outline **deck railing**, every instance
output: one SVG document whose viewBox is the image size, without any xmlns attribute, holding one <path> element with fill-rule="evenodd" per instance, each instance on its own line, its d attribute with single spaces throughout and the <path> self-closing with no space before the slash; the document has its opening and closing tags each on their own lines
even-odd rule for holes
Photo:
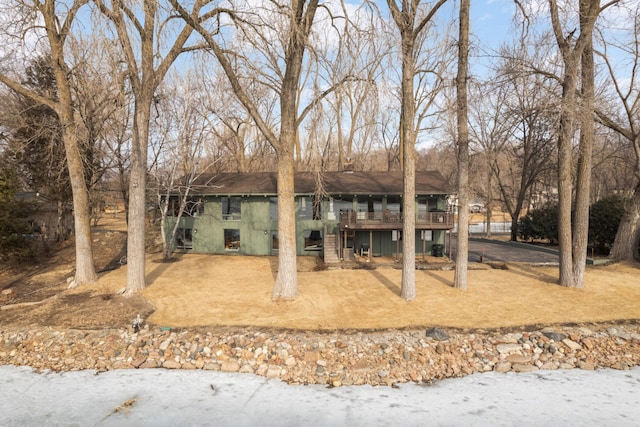
<svg viewBox="0 0 640 427">
<path fill-rule="evenodd" d="M 403 214 L 399 212 L 392 212 L 388 211 L 378 212 L 364 212 L 344 211 L 340 213 L 340 229 L 401 229 L 403 222 Z M 450 212 L 435 211 L 433 212 L 420 213 L 416 215 L 416 227 L 422 228 L 445 229 L 453 228 L 454 224 L 454 214 Z"/>
</svg>

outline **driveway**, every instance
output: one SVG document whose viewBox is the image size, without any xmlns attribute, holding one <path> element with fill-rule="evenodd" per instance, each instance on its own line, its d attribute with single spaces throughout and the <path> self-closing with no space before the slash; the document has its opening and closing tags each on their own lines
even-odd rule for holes
<svg viewBox="0 0 640 427">
<path fill-rule="evenodd" d="M 558 254 L 555 250 L 536 246 L 518 242 L 513 242 L 471 237 L 469 241 L 469 262 L 520 262 L 538 264 L 558 264 Z M 454 236 L 451 241 L 453 252 L 452 260 L 455 258 L 456 242 Z"/>
</svg>

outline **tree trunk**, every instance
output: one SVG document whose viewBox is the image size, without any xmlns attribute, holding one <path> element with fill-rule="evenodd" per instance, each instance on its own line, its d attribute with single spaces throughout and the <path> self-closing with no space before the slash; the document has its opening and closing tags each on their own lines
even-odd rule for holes
<svg viewBox="0 0 640 427">
<path fill-rule="evenodd" d="M 456 79 L 457 99 L 458 155 L 457 161 L 458 167 L 458 227 L 456 257 L 456 264 L 453 287 L 458 289 L 467 290 L 468 251 L 469 197 L 468 179 L 469 171 L 469 141 L 468 118 L 467 82 L 469 43 L 469 18 L 470 0 L 461 0 L 460 7 L 459 39 L 458 46 L 459 50 L 457 75 Z"/>
<path fill-rule="evenodd" d="M 414 50 L 414 38 L 412 27 L 402 32 L 402 110 L 400 126 L 401 130 L 400 149 L 402 153 L 403 187 L 403 209 L 402 266 L 401 297 L 407 301 L 416 299 L 415 271 L 415 144 L 416 135 L 414 127 L 415 107 L 414 85 L 413 81 L 415 73 Z"/>
<path fill-rule="evenodd" d="M 63 126 L 63 138 L 66 158 L 73 198 L 76 265 L 75 279 L 73 285 L 77 286 L 87 284 L 91 284 L 97 282 L 97 276 L 93 262 L 93 255 L 91 241 L 90 207 L 88 191 L 86 185 L 83 164 L 77 140 L 77 129 L 74 118 L 72 97 L 67 75 L 64 68 L 59 65 L 62 60 L 62 52 L 55 52 L 52 45 L 52 56 L 58 64 L 53 64 L 57 83 L 59 100 L 57 112 Z"/>
<path fill-rule="evenodd" d="M 84 168 L 77 138 L 77 130 L 74 113 L 69 71 L 65 61 L 64 42 L 67 34 L 62 35 L 58 32 L 60 23 L 56 15 L 55 2 L 47 0 L 40 8 L 44 22 L 51 51 L 52 63 L 56 81 L 58 100 L 54 108 L 63 127 L 63 140 L 73 199 L 76 261 L 76 271 L 73 286 L 95 283 L 97 278 L 93 261 L 91 238 L 90 208 L 89 197 L 84 174 Z M 69 15 L 67 19 L 73 20 L 75 15 Z"/>
<path fill-rule="evenodd" d="M 588 245 L 589 213 L 591 177 L 593 142 L 595 135 L 593 114 L 594 108 L 594 57 L 592 40 L 590 36 L 581 56 L 581 87 L 582 107 L 580 119 L 581 125 L 576 185 L 575 211 L 573 221 L 573 280 L 572 287 L 579 288 L 584 288 L 584 278 Z M 581 1 L 581 26 L 584 26 L 584 21 L 587 17 L 588 10 L 583 10 L 586 6 L 584 1 Z"/>
<path fill-rule="evenodd" d="M 571 217 L 572 197 L 572 140 L 574 120 L 576 81 L 575 72 L 571 71 L 577 67 L 576 61 L 565 61 L 565 72 L 562 97 L 562 109 L 560 119 L 560 126 L 558 142 L 558 239 L 559 247 L 559 285 L 569 287 L 573 286 L 572 235 Z"/>
<path fill-rule="evenodd" d="M 294 173 L 293 144 L 290 148 L 282 146 L 278 151 L 277 193 L 278 199 L 278 236 L 279 240 L 278 259 L 278 270 L 272 293 L 272 300 L 287 300 L 295 298 L 298 294 L 296 250 L 296 224 L 294 190 Z"/>
<path fill-rule="evenodd" d="M 131 154 L 131 169 L 129 183 L 129 206 L 127 252 L 127 281 L 125 295 L 132 295 L 145 288 L 146 234 L 146 190 L 148 138 L 150 112 L 152 99 L 151 93 L 137 98 L 135 103 L 134 124 Z"/>
<path fill-rule="evenodd" d="M 633 260 L 640 261 L 640 182 L 638 182 L 633 194 L 626 207 L 618 229 L 616 235 L 609 257 L 616 261 L 629 261 Z"/>
<path fill-rule="evenodd" d="M 489 170 L 487 174 L 487 195 L 485 207 L 486 235 L 487 238 L 491 238 L 492 232 L 491 227 L 493 204 L 493 193 L 492 189 L 493 181 L 493 174 L 490 168 L 488 168 Z"/>
<path fill-rule="evenodd" d="M 584 51 L 592 42 L 592 30 L 600 11 L 600 0 L 580 0 L 579 10 L 580 28 L 580 34 L 576 41 L 573 37 L 573 32 L 566 36 L 563 32 L 557 0 L 549 0 L 549 9 L 553 31 L 564 62 L 564 69 L 558 142 L 558 211 L 559 267 L 559 285 L 573 287 L 577 284 L 574 275 L 573 246 L 574 242 L 572 236 L 572 186 L 572 140 L 574 129 L 576 106 L 576 94 L 580 62 Z M 584 218 L 584 199 L 581 199 L 578 215 Z M 582 228 L 587 221 L 579 218 L 580 226 L 579 233 L 583 233 Z M 588 160 L 586 154 L 582 153 L 582 160 Z M 584 248 L 586 258 L 586 244 Z M 583 248 L 576 248 L 577 252 Z"/>
<path fill-rule="evenodd" d="M 91 284 L 97 282 L 97 276 L 93 262 L 93 255 L 91 243 L 91 232 L 89 199 L 85 184 L 81 157 L 78 149 L 74 124 L 66 124 L 63 135 L 73 197 L 75 242 L 76 262 L 75 285 Z"/>
</svg>

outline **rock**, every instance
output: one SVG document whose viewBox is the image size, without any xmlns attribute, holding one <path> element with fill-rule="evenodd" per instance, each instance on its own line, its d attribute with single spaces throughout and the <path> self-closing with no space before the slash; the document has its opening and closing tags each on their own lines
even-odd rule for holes
<svg viewBox="0 0 640 427">
<path fill-rule="evenodd" d="M 595 370 L 595 364 L 592 362 L 582 361 L 578 361 L 576 364 L 577 367 L 584 370 Z"/>
<path fill-rule="evenodd" d="M 495 372 L 504 373 L 508 372 L 510 371 L 512 366 L 511 363 L 507 362 L 500 362 L 495 365 L 494 370 Z"/>
<path fill-rule="evenodd" d="M 582 349 L 582 346 L 576 342 L 568 338 L 566 338 L 562 340 L 562 343 L 566 345 L 570 350 L 575 351 Z"/>
<path fill-rule="evenodd" d="M 567 335 L 560 333 L 552 331 L 546 331 L 542 333 L 547 338 L 556 342 L 560 342 L 567 338 Z"/>
<path fill-rule="evenodd" d="M 162 365 L 163 368 L 170 369 L 179 369 L 181 368 L 181 364 L 180 363 L 173 360 L 166 360 Z"/>
<path fill-rule="evenodd" d="M 142 369 L 147 369 L 156 368 L 159 366 L 157 362 L 155 360 L 151 360 L 147 359 L 137 368 Z"/>
<path fill-rule="evenodd" d="M 434 327 L 435 328 L 430 328 L 426 330 L 426 336 L 430 338 L 432 338 L 438 341 L 444 341 L 450 339 L 449 335 L 445 330 L 440 328 Z"/>
<path fill-rule="evenodd" d="M 539 367 L 541 370 L 553 370 L 558 369 L 559 365 L 557 362 L 553 361 L 549 361 L 544 363 Z"/>
<path fill-rule="evenodd" d="M 291 367 L 296 365 L 296 360 L 293 356 L 289 356 L 285 361 L 285 365 L 288 367 Z"/>
<path fill-rule="evenodd" d="M 146 362 L 147 358 L 145 357 L 141 357 L 134 359 L 131 363 L 133 367 L 138 368 L 144 364 Z"/>
<path fill-rule="evenodd" d="M 242 373 L 254 373 L 254 369 L 251 365 L 247 364 L 245 364 L 241 366 L 239 372 Z"/>
<path fill-rule="evenodd" d="M 268 379 L 279 378 L 282 370 L 279 366 L 270 365 L 272 366 L 269 366 L 266 372 L 266 376 Z"/>
<path fill-rule="evenodd" d="M 496 346 L 496 350 L 501 354 L 510 354 L 514 353 L 519 352 L 522 348 L 520 344 L 499 344 Z"/>
<path fill-rule="evenodd" d="M 607 330 L 600 326 L 588 331 L 578 327 L 567 329 L 566 334 L 552 335 L 553 330 L 502 333 L 496 335 L 483 331 L 467 334 L 456 334 L 443 341 L 424 335 L 424 330 L 350 331 L 327 334 L 310 331 L 296 332 L 221 332 L 165 331 L 160 328 L 146 325 L 135 335 L 128 328 L 80 331 L 37 327 L 14 329 L 5 325 L 0 326 L 0 364 L 26 365 L 38 369 L 65 370 L 90 369 L 100 372 L 112 369 L 149 368 L 221 370 L 254 374 L 298 384 L 322 384 L 330 386 L 360 384 L 391 386 L 410 381 L 418 383 L 488 371 L 505 372 L 524 372 L 537 369 L 579 368 L 591 370 L 601 366 L 624 369 L 640 364 L 640 325 L 628 324 Z"/>
<path fill-rule="evenodd" d="M 536 371 L 540 369 L 536 366 L 527 364 L 513 364 L 511 369 L 515 372 L 527 372 Z"/>
<path fill-rule="evenodd" d="M 308 351 L 304 353 L 303 360 L 306 362 L 310 362 L 314 363 L 318 361 L 320 358 L 320 352 L 316 351 Z"/>
<path fill-rule="evenodd" d="M 531 361 L 530 357 L 518 354 L 511 354 L 504 359 L 509 362 L 514 364 L 518 363 L 519 364 L 525 364 L 530 362 Z"/>
<path fill-rule="evenodd" d="M 240 370 L 240 366 L 237 361 L 238 360 L 232 359 L 230 359 L 223 362 L 222 362 L 220 370 L 223 372 L 237 372 Z"/>
</svg>

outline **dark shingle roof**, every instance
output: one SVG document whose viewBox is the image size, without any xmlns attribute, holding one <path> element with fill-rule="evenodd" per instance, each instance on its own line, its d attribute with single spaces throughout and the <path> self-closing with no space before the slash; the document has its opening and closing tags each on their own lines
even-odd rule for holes
<svg viewBox="0 0 640 427">
<path fill-rule="evenodd" d="M 351 194 L 384 195 L 401 194 L 403 189 L 403 181 L 402 172 L 398 171 L 384 172 L 355 172 L 323 172 L 322 177 L 326 194 Z M 277 195 L 277 173 L 265 172 L 255 173 L 226 173 L 201 175 L 194 183 L 193 193 L 212 195 Z M 416 172 L 416 194 L 451 194 L 453 189 L 439 171 L 427 171 L 425 172 Z M 297 172 L 295 176 L 295 193 L 300 194 L 314 194 L 316 186 L 316 174 L 309 172 Z"/>
</svg>

